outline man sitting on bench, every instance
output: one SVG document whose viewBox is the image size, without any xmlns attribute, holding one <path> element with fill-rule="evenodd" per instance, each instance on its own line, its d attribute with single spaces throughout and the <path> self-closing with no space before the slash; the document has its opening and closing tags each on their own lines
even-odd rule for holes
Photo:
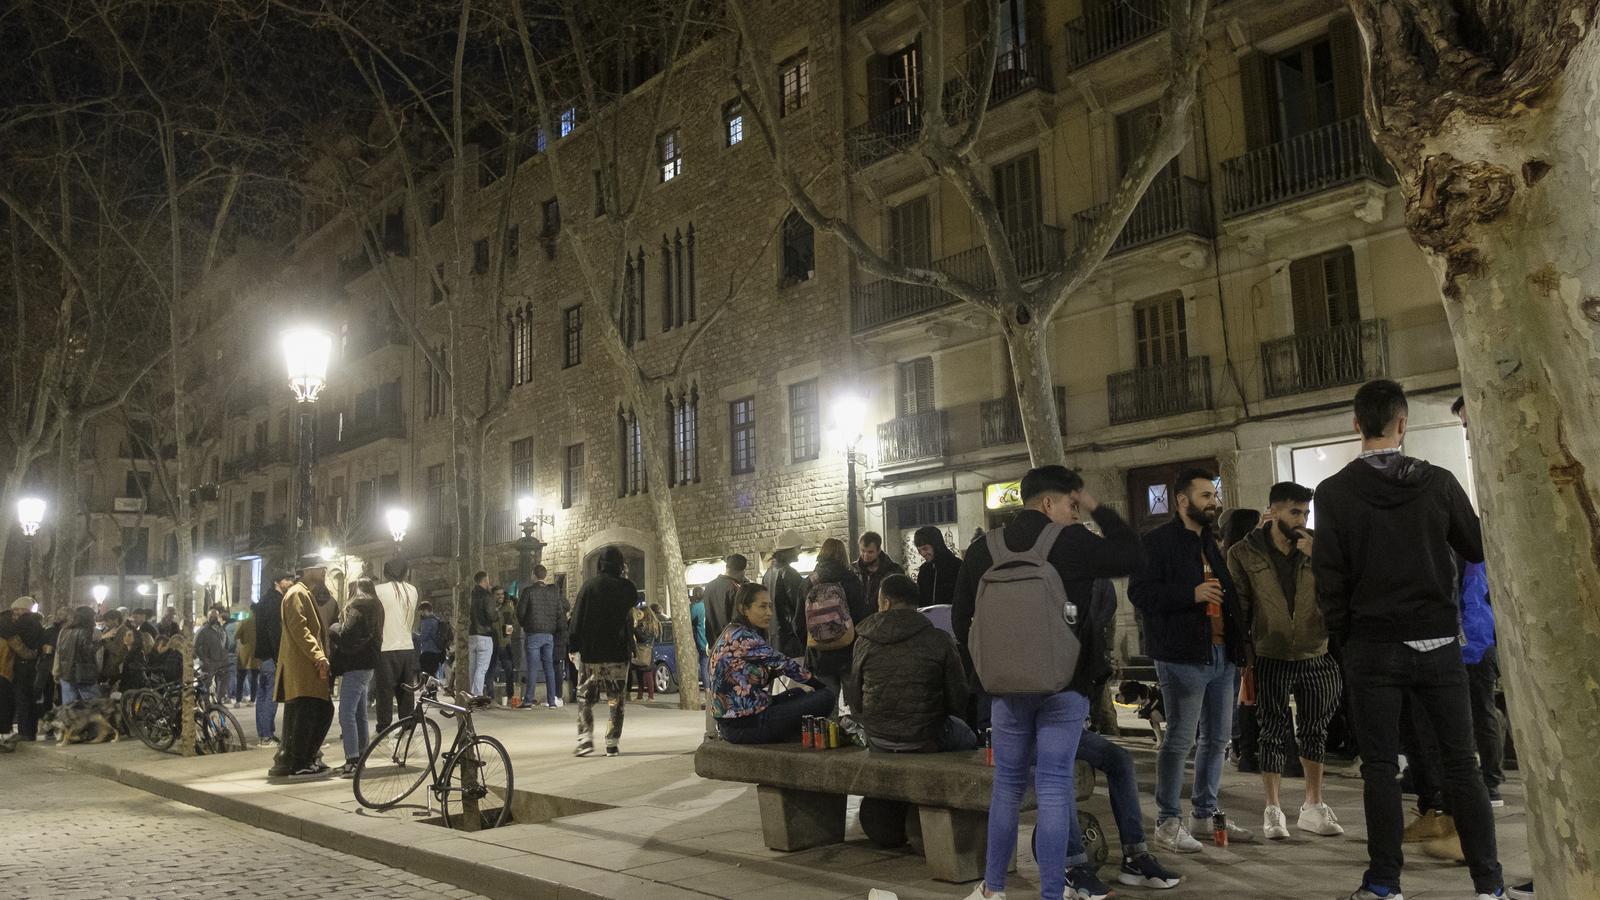
<svg viewBox="0 0 1600 900">
<path fill-rule="evenodd" d="M 900 573 L 883 579 L 877 600 L 879 612 L 858 624 L 852 670 L 845 686 L 847 701 L 866 733 L 870 749 L 891 752 L 930 752 L 969 751 L 977 748 L 976 735 L 957 714 L 966 709 L 968 688 L 954 638 L 938 628 L 916 608 L 920 598 L 916 582 Z"/>
</svg>

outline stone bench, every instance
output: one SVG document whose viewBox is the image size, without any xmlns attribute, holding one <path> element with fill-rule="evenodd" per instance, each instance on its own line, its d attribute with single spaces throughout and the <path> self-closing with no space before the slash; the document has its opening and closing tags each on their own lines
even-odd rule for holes
<svg viewBox="0 0 1600 900">
<path fill-rule="evenodd" d="M 988 812 L 995 770 L 984 762 L 983 752 L 919 754 L 871 752 L 855 747 L 817 751 L 795 744 L 743 745 L 708 740 L 695 753 L 695 771 L 702 778 L 756 784 L 764 838 L 770 849 L 795 851 L 842 842 L 846 831 L 846 800 L 849 795 L 863 796 L 862 827 L 877 844 L 904 844 L 905 830 L 880 811 L 903 809 L 915 812 L 905 818 L 920 828 L 923 854 L 936 880 L 959 883 L 981 879 L 985 861 Z M 1078 801 L 1087 800 L 1093 791 L 1095 772 L 1080 760 L 1075 771 Z M 1024 808 L 1032 808 L 1032 791 L 1024 799 Z M 871 800 L 880 813 L 869 814 Z"/>
</svg>

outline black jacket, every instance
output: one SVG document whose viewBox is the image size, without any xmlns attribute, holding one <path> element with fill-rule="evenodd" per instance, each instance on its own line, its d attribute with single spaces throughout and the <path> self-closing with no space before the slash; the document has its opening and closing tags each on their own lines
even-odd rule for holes
<svg viewBox="0 0 1600 900">
<path fill-rule="evenodd" d="M 566 597 L 558 585 L 538 583 L 528 585 L 520 590 L 517 603 L 517 619 L 525 634 L 553 634 L 565 630 L 569 609 Z"/>
<path fill-rule="evenodd" d="M 329 627 L 331 647 L 330 666 L 332 674 L 341 675 L 347 672 L 376 669 L 379 659 L 385 615 L 380 601 L 373 597 L 356 597 L 346 608 L 340 621 Z"/>
<path fill-rule="evenodd" d="M 1080 611 L 1076 632 L 1082 645 L 1078 670 L 1068 688 L 1088 695 L 1093 684 L 1104 677 L 1108 649 L 1099 645 L 1104 641 L 1102 623 L 1093 621 L 1093 600 L 1095 579 L 1126 576 L 1140 568 L 1142 556 L 1138 535 L 1114 510 L 1100 505 L 1091 515 L 1105 537 L 1098 536 L 1081 525 L 1063 528 L 1048 558 L 1059 573 L 1069 599 Z M 962 564 L 952 611 L 952 625 L 965 655 L 975 609 L 977 588 L 983 575 L 993 564 L 985 536 L 973 541 Z M 1007 547 L 1015 551 L 1025 551 L 1033 546 L 1049 520 L 1043 513 L 1025 508 L 1002 532 Z"/>
<path fill-rule="evenodd" d="M 774 619 L 768 630 L 768 642 L 789 658 L 802 658 L 806 651 L 806 636 L 804 624 L 804 606 L 808 585 L 806 578 L 787 565 L 769 567 L 762 580 L 774 605 Z"/>
<path fill-rule="evenodd" d="M 918 569 L 917 578 L 921 607 L 953 603 L 957 585 L 963 573 L 963 560 L 947 549 L 936 551 L 933 559 L 924 562 Z"/>
<path fill-rule="evenodd" d="M 904 574 L 904 569 L 880 550 L 875 570 L 869 572 L 859 559 L 853 562 L 851 568 L 862 582 L 867 601 L 875 606 L 878 599 L 878 590 L 883 580 L 891 574 Z"/>
<path fill-rule="evenodd" d="M 630 661 L 633 645 L 631 613 L 637 602 L 638 592 L 631 580 L 602 572 L 588 580 L 579 591 L 572 619 L 568 650 L 580 654 L 582 663 L 626 663 Z"/>
<path fill-rule="evenodd" d="M 1145 565 L 1128 583 L 1129 598 L 1141 616 L 1145 655 L 1162 662 L 1202 664 L 1211 660 L 1211 622 L 1204 604 L 1195 602 L 1195 590 L 1204 580 L 1202 552 L 1223 589 L 1224 636 L 1227 658 L 1239 666 L 1245 662 L 1243 617 L 1227 565 L 1210 528 L 1202 534 L 1193 533 L 1176 514 L 1170 521 L 1144 534 Z"/>
<path fill-rule="evenodd" d="M 704 595 L 707 637 L 712 645 L 733 618 L 733 603 L 738 590 L 746 582 L 734 580 L 724 573 L 717 576 L 705 586 Z"/>
<path fill-rule="evenodd" d="M 491 591 L 478 585 L 474 585 L 471 591 L 469 603 L 469 636 L 488 636 L 496 639 L 497 643 L 503 639 L 503 629 L 498 621 L 498 608 Z"/>
<path fill-rule="evenodd" d="M 1317 530 L 1313 564 L 1319 600 L 1332 641 L 1396 642 L 1447 637 L 1460 632 L 1455 553 L 1473 563 L 1485 560 L 1479 521 L 1462 487 L 1450 471 L 1397 453 L 1380 468 L 1359 458 L 1318 485 L 1316 502 Z"/>
<path fill-rule="evenodd" d="M 913 608 L 897 607 L 875 614 L 858 624 L 851 672 L 844 688 L 853 714 L 866 731 L 870 741 L 885 741 L 927 749 L 935 749 L 948 716 L 964 714 L 968 697 L 968 685 L 954 639 Z"/>
<path fill-rule="evenodd" d="M 807 591 L 813 584 L 838 583 L 844 591 L 853 624 L 858 627 L 876 612 L 876 603 L 868 601 L 861 581 L 853 570 L 845 566 L 820 562 L 807 581 Z M 852 664 L 852 648 L 847 647 L 835 650 L 823 651 L 807 649 L 808 666 L 814 674 L 837 677 L 849 671 Z M 800 618 L 803 626 L 805 614 L 803 597 Z"/>
<path fill-rule="evenodd" d="M 269 588 L 252 608 L 252 615 L 256 623 L 256 634 L 255 655 L 258 660 L 276 660 L 282 635 L 281 610 L 283 595 L 275 588 Z"/>
</svg>

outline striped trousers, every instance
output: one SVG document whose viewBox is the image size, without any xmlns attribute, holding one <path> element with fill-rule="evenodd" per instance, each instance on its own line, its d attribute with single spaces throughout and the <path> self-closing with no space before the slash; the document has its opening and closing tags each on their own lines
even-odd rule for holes
<svg viewBox="0 0 1600 900">
<path fill-rule="evenodd" d="M 1319 763 L 1324 760 L 1329 724 L 1339 705 L 1342 684 L 1338 665 L 1329 654 L 1310 659 L 1289 661 L 1257 657 L 1254 664 L 1256 682 L 1260 764 L 1261 772 L 1281 773 L 1286 765 L 1286 746 L 1291 726 L 1295 727 L 1300 758 Z M 1291 720 L 1290 695 L 1294 697 L 1295 711 Z"/>
</svg>

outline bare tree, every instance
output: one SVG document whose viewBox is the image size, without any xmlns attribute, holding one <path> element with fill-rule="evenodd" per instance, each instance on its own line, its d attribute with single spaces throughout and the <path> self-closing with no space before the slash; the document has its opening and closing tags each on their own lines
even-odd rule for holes
<svg viewBox="0 0 1600 900">
<path fill-rule="evenodd" d="M 1033 465 L 1063 460 L 1064 448 L 1053 393 L 1053 365 L 1046 348 L 1049 325 L 1092 276 L 1151 184 L 1189 140 L 1197 74 L 1206 52 L 1204 36 L 1209 0 L 1167 0 L 1170 52 L 1166 85 L 1157 104 L 1156 120 L 1148 143 L 1134 155 L 1112 197 L 1083 240 L 1065 252 L 1054 265 L 1040 267 L 1042 235 L 1009 230 L 987 180 L 978 145 L 983 136 L 989 98 L 994 84 L 1002 24 L 998 0 L 978 0 L 985 29 L 961 61 L 947 58 L 946 0 L 918 0 L 918 15 L 924 24 L 918 136 L 906 151 L 920 156 L 937 176 L 959 196 L 973 218 L 992 276 L 985 281 L 960 277 L 938 268 L 904 265 L 875 249 L 843 215 L 823 209 L 809 191 L 776 114 L 780 101 L 770 55 L 752 21 L 749 0 L 728 0 L 727 6 L 739 34 L 741 68 L 736 76 L 742 99 L 773 160 L 776 177 L 798 212 L 816 229 L 840 240 L 865 272 L 897 282 L 934 288 L 986 313 L 997 322 L 1008 349 L 1022 424 Z M 1043 270 L 1038 276 L 1024 277 L 1023 261 Z"/>
<path fill-rule="evenodd" d="M 1600 757 L 1593 752 L 1593 724 L 1600 716 L 1600 483 L 1600 366 L 1600 262 L 1594 254 L 1596 105 L 1600 100 L 1600 5 L 1593 0 L 1459 0 L 1450 4 L 1416 0 L 1351 0 L 1367 51 L 1367 117 L 1378 145 L 1399 176 L 1410 230 L 1438 277 L 1461 368 L 1486 534 L 1508 704 L 1530 799 L 1528 826 L 1541 898 L 1600 897 Z"/>
</svg>

